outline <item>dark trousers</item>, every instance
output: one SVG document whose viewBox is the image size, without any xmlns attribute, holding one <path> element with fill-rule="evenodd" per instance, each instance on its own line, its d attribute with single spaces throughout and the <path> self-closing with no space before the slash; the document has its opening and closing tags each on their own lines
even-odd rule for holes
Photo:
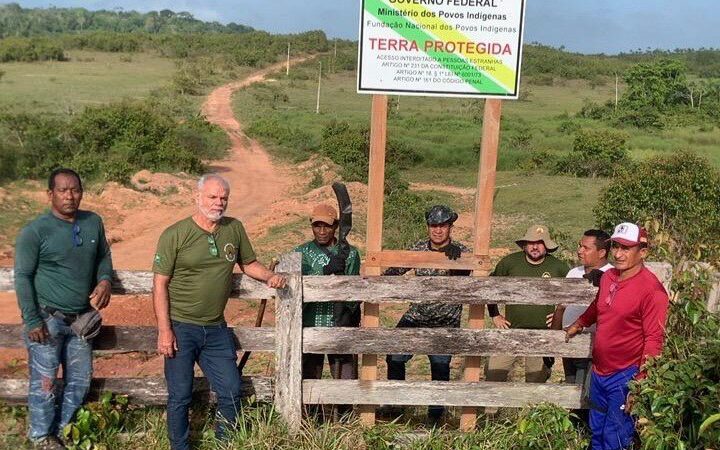
<svg viewBox="0 0 720 450">
<path fill-rule="evenodd" d="M 178 350 L 173 358 L 165 358 L 165 365 L 164 369 L 168 392 L 167 418 L 169 438 L 172 450 L 189 450 L 189 407 L 191 402 L 195 362 L 199 365 L 217 396 L 218 419 L 216 426 L 216 438 L 223 440 L 228 427 L 234 426 L 241 403 L 241 382 L 236 363 L 237 356 L 234 338 L 225 323 L 211 326 L 202 326 L 173 321 L 172 324 L 178 346 Z"/>
<path fill-rule="evenodd" d="M 334 379 L 338 379 L 349 380 L 358 378 L 358 360 L 357 355 L 347 354 L 303 354 L 302 369 L 304 379 L 321 379 L 322 377 L 325 356 L 327 356 L 331 374 Z"/>
<path fill-rule="evenodd" d="M 406 363 L 415 355 L 409 354 L 399 354 L 397 355 L 387 355 L 386 358 L 388 380 L 405 380 L 406 376 Z M 450 377 L 450 369 L 451 355 L 428 355 L 431 371 L 431 379 L 434 381 L 449 381 Z M 445 411 L 444 407 L 432 405 L 428 407 L 428 415 L 432 418 L 439 418 Z M 418 327 L 418 325 L 402 317 L 397 326 L 398 328 L 409 327 Z"/>
<path fill-rule="evenodd" d="M 321 379 L 322 375 L 325 358 L 327 356 L 332 379 L 354 380 L 358 378 L 358 359 L 357 355 L 349 354 L 303 354 L 302 361 L 302 371 L 303 379 Z M 340 416 L 346 415 L 352 411 L 352 405 L 337 405 L 336 409 Z M 311 408 L 311 412 L 316 415 L 321 414 L 322 408 L 320 407 Z"/>
</svg>

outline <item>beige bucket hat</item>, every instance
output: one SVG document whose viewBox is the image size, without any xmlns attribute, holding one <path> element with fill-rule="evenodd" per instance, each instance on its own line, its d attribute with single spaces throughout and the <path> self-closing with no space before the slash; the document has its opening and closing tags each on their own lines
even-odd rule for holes
<svg viewBox="0 0 720 450">
<path fill-rule="evenodd" d="M 559 248 L 557 244 L 551 237 L 547 226 L 540 224 L 536 224 L 529 227 L 523 237 L 515 241 L 518 246 L 523 247 L 526 242 L 533 242 L 542 241 L 550 254 Z"/>
</svg>

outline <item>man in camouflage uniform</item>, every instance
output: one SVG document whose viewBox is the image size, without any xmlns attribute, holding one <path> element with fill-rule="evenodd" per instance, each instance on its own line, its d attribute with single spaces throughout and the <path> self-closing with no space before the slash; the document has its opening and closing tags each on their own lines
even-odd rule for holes
<svg viewBox="0 0 720 450">
<path fill-rule="evenodd" d="M 425 215 L 428 233 L 428 239 L 420 240 L 409 249 L 413 251 L 429 251 L 442 252 L 450 259 L 458 259 L 461 254 L 471 252 L 468 248 L 461 243 L 453 241 L 451 237 L 451 232 L 458 215 L 448 207 L 444 205 L 437 205 L 430 208 Z M 462 312 L 462 305 L 453 305 L 445 303 L 426 303 L 424 304 L 413 304 L 398 322 L 397 327 L 444 328 L 459 328 Z M 428 355 L 430 361 L 432 381 L 449 381 L 451 355 Z M 388 380 L 405 380 L 405 364 L 413 357 L 412 353 L 403 355 L 387 355 L 386 359 L 388 367 Z M 422 269 L 415 269 L 415 275 L 420 276 L 465 276 L 470 275 L 470 270 Z M 430 420 L 434 422 L 438 421 L 444 412 L 444 408 L 440 406 L 430 406 L 428 412 Z M 401 275 L 412 269 L 405 268 L 391 268 L 385 271 L 384 275 Z"/>
</svg>

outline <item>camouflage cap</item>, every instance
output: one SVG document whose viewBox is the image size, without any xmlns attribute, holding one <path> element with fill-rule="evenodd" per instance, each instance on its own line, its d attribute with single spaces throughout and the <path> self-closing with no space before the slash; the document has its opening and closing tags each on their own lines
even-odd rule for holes
<svg viewBox="0 0 720 450">
<path fill-rule="evenodd" d="M 433 205 L 425 214 L 425 220 L 428 225 L 437 225 L 446 223 L 453 224 L 457 220 L 458 216 L 452 209 L 447 206 L 443 205 Z"/>
</svg>

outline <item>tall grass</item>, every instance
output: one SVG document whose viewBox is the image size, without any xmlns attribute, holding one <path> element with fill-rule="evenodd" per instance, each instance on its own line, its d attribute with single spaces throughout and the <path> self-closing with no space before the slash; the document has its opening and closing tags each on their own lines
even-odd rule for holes
<svg viewBox="0 0 720 450">
<path fill-rule="evenodd" d="M 391 421 L 371 427 L 364 427 L 355 416 L 336 421 L 322 421 L 305 418 L 298 433 L 291 433 L 276 411 L 270 405 L 256 404 L 243 407 L 236 428 L 229 436 L 228 441 L 222 443 L 214 440 L 213 423 L 214 409 L 206 407 L 196 407 L 192 414 L 192 445 L 199 450 L 227 450 L 236 449 L 259 450 L 320 450 L 463 449 L 472 450 L 519 449 L 526 450 L 543 449 L 584 450 L 587 445 L 586 434 L 575 430 L 568 412 L 552 405 L 544 404 L 518 411 L 503 411 L 493 420 L 482 415 L 474 432 L 462 433 L 451 427 L 418 427 L 412 422 Z M 129 412 L 125 433 L 109 434 L 110 438 L 96 443 L 96 448 L 157 450 L 169 448 L 163 408 L 140 408 Z M 0 441 L 0 448 L 30 449 L 29 443 L 21 437 L 25 423 L 24 407 L 0 407 L 0 418 L 5 425 Z M 7 427 L 8 422 L 15 425 L 11 428 Z"/>
</svg>

